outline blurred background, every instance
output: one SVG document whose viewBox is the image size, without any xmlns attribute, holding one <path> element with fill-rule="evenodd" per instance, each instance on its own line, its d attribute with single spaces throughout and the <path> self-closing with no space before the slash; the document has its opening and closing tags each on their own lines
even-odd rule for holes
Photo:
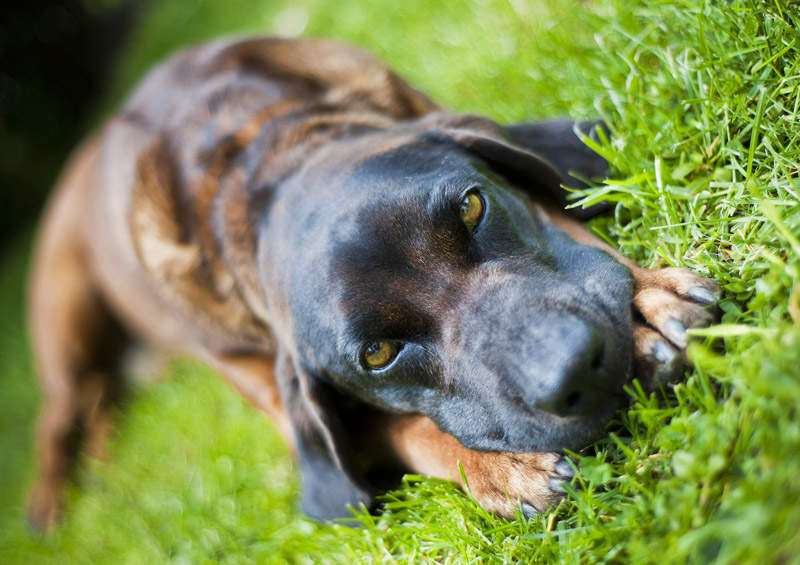
<svg viewBox="0 0 800 565">
<path fill-rule="evenodd" d="M 49 1 L 35 0 L 27 3 L 5 3 L 0 10 L 0 185 L 3 191 L 3 205 L 0 211 L 0 248 L 5 249 L 18 231 L 33 220 L 66 154 L 90 125 L 93 111 L 107 90 L 113 66 L 144 3 L 134 0 L 107 6 L 100 2 L 83 2 L 79 0 Z"/>
</svg>

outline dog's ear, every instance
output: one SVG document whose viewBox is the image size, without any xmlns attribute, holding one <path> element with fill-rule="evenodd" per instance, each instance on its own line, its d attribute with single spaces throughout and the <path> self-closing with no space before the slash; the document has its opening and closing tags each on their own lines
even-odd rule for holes
<svg viewBox="0 0 800 565">
<path fill-rule="evenodd" d="M 442 135 L 482 159 L 521 189 L 531 192 L 544 191 L 563 205 L 569 204 L 568 193 L 563 187 L 585 188 L 586 184 L 573 175 L 588 179 L 601 177 L 608 171 L 609 165 L 605 159 L 590 149 L 577 134 L 576 130 L 582 135 L 595 136 L 599 124 L 577 124 L 570 120 L 557 120 L 503 127 L 487 119 L 474 116 L 462 115 L 443 120 L 433 134 Z M 572 208 L 567 212 L 581 219 L 589 218 L 607 209 L 609 205 L 602 203 L 586 208 Z"/>
<path fill-rule="evenodd" d="M 609 163 L 600 155 L 591 149 L 581 138 L 585 137 L 597 142 L 601 130 L 607 136 L 607 129 L 602 122 L 577 122 L 566 119 L 555 119 L 548 121 L 507 126 L 504 129 L 514 143 L 547 159 L 561 174 L 566 186 L 578 188 L 586 187 L 585 183 L 575 178 L 572 173 L 587 179 L 602 177 L 608 173 Z"/>
<path fill-rule="evenodd" d="M 296 445 L 302 483 L 301 505 L 304 512 L 312 518 L 323 521 L 350 516 L 348 506 L 358 507 L 362 503 L 369 507 L 373 498 L 372 489 L 359 478 L 359 472 L 354 468 L 353 453 L 339 414 L 345 410 L 346 399 L 332 387 L 282 352 L 276 360 L 275 372 L 283 404 L 287 411 L 295 432 Z"/>
</svg>

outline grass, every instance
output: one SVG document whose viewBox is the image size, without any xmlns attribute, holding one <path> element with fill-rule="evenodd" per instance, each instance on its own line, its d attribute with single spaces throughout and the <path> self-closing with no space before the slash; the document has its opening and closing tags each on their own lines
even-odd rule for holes
<svg viewBox="0 0 800 565">
<path fill-rule="evenodd" d="M 632 388 L 633 407 L 619 415 L 608 437 L 579 459 L 580 474 L 566 501 L 553 512 L 533 520 L 505 521 L 486 514 L 452 484 L 415 476 L 385 498 L 386 512 L 377 516 L 358 513 L 361 529 L 311 523 L 296 510 L 297 477 L 274 429 L 207 370 L 187 362 L 176 362 L 174 379 L 136 391 L 122 418 L 109 464 L 87 464 L 79 488 L 72 491 L 64 524 L 44 539 L 32 537 L 22 525 L 22 498 L 32 470 L 31 437 L 36 394 L 21 321 L 21 286 L 29 240 L 25 237 L 0 268 L 0 391 L 0 563 L 163 562 L 305 562 L 800 563 L 800 170 L 800 9 L 786 2 L 748 0 L 506 1 L 501 0 L 373 2 L 172 0 L 153 4 L 141 22 L 122 61 L 109 104 L 113 105 L 152 61 L 178 45 L 233 31 L 292 32 L 339 37 L 371 49 L 446 107 L 485 114 L 506 123 L 559 115 L 606 118 L 614 134 L 596 147 L 614 166 L 613 178 L 586 196 L 614 201 L 614 214 L 592 225 L 630 256 L 649 266 L 683 265 L 720 282 L 725 292 L 721 325 L 697 332 L 690 351 L 696 367 L 673 391 L 646 397 Z"/>
</svg>

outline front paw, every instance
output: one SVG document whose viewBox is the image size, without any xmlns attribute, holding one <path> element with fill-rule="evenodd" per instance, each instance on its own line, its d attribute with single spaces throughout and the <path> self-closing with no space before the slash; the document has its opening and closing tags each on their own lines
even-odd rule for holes
<svg viewBox="0 0 800 565">
<path fill-rule="evenodd" d="M 634 272 L 636 286 L 633 303 L 636 319 L 634 326 L 634 374 L 648 391 L 656 389 L 659 384 L 673 381 L 681 376 L 689 365 L 684 353 L 688 342 L 686 329 L 708 326 L 714 319 L 713 309 L 719 300 L 719 287 L 715 282 L 697 275 L 685 269 L 668 268 L 664 269 L 640 269 Z"/>
<path fill-rule="evenodd" d="M 58 520 L 60 513 L 62 504 L 61 497 L 61 486 L 60 481 L 54 479 L 40 478 L 33 491 L 28 510 L 28 520 L 29 524 L 36 532 L 43 533 L 49 530 Z"/>
<path fill-rule="evenodd" d="M 513 519 L 519 510 L 529 518 L 559 503 L 565 492 L 563 484 L 570 481 L 574 474 L 571 466 L 561 454 L 547 452 L 537 453 L 516 453 L 506 452 L 494 453 L 484 452 L 469 460 L 462 462 L 468 485 L 467 490 L 483 508 L 508 519 Z"/>
</svg>

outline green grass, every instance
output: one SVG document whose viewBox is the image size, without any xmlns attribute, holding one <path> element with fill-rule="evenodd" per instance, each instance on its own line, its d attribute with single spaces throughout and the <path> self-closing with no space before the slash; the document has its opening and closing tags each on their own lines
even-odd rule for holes
<svg viewBox="0 0 800 565">
<path fill-rule="evenodd" d="M 697 367 L 672 391 L 647 398 L 631 390 L 636 402 L 612 426 L 612 434 L 579 460 L 578 486 L 552 515 L 510 522 L 486 514 L 452 483 L 410 476 L 402 489 L 386 495 L 386 512 L 378 516 L 358 515 L 364 529 L 311 523 L 296 511 L 297 478 L 290 460 L 271 425 L 205 369 L 178 361 L 174 379 L 136 391 L 122 418 L 109 464 L 86 464 L 80 487 L 72 490 L 65 523 L 43 540 L 30 535 L 23 526 L 22 503 L 32 467 L 31 438 L 36 396 L 21 320 L 21 287 L 28 246 L 24 240 L 0 268 L 0 454 L 0 563 L 64 562 L 347 562 L 760 563 L 800 563 L 800 105 L 800 8 L 776 1 L 644 0 L 582 2 L 554 0 L 539 2 L 479 0 L 463 3 L 417 0 L 394 2 L 172 0 L 153 4 L 137 29 L 122 62 L 110 102 L 116 102 L 148 65 L 176 46 L 228 32 L 302 30 L 304 34 L 339 37 L 371 49 L 446 107 L 485 114 L 507 123 L 558 115 L 605 118 L 613 127 L 613 138 L 597 147 L 613 164 L 615 175 L 588 198 L 603 197 L 616 203 L 613 215 L 594 223 L 594 228 L 617 243 L 625 253 L 650 266 L 683 265 L 718 281 L 725 291 L 722 324 L 697 333 L 690 351 Z"/>
</svg>

